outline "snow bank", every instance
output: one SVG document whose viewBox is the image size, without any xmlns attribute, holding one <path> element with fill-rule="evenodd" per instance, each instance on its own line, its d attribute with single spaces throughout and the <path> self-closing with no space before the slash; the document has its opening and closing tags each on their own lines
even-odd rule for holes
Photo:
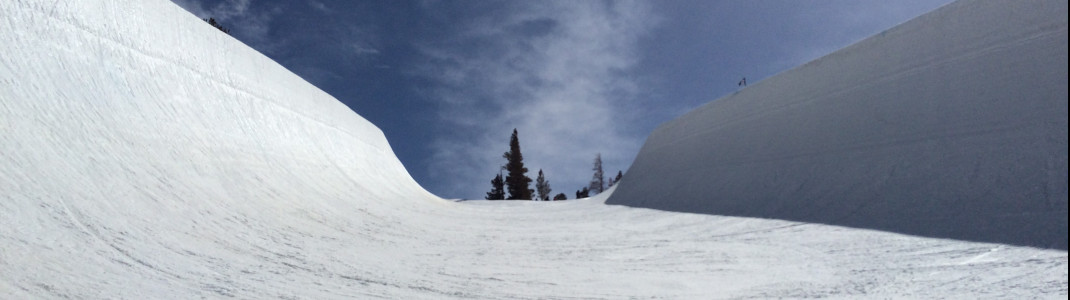
<svg viewBox="0 0 1070 300">
<path fill-rule="evenodd" d="M 137 295 L 172 285 L 181 293 L 231 294 L 219 275 L 244 270 L 231 265 L 297 263 L 343 251 L 358 253 L 413 247 L 401 241 L 386 245 L 350 242 L 348 247 L 311 246 L 302 236 L 342 239 L 375 231 L 380 237 L 420 232 L 398 215 L 449 204 L 420 188 L 397 159 L 381 131 L 343 104 L 261 54 L 217 30 L 168 1 L 15 1 L 0 1 L 0 179 L 0 279 L 0 299 L 9 286 L 32 287 L 37 296 L 88 298 L 162 298 L 167 294 Z"/>
<path fill-rule="evenodd" d="M 659 127 L 648 139 L 624 179 L 607 203 L 674 211 L 793 220 L 884 230 L 924 236 L 1067 249 L 1067 3 L 1063 1 L 959 1 L 838 51 L 707 104 Z"/>
<path fill-rule="evenodd" d="M 165 1 L 4 1 L 3 55 L 0 59 L 3 100 L 0 104 L 4 134 L 0 139 L 7 184 L 29 178 L 49 179 L 33 185 L 5 186 L 4 191 L 43 190 L 82 201 L 112 199 L 136 202 L 133 198 L 165 196 L 172 183 L 166 178 L 224 178 L 229 184 L 206 180 L 181 187 L 199 191 L 195 198 L 208 199 L 235 198 L 236 194 L 279 193 L 325 198 L 400 199 L 417 202 L 434 198 L 417 185 L 394 155 L 382 132 L 343 104 L 256 51 L 204 24 L 178 7 Z M 109 186 L 146 186 L 140 191 L 108 190 Z M 249 181 L 265 190 L 231 190 Z M 162 165 L 168 168 L 145 169 L 131 165 Z M 278 185 L 299 190 L 269 191 Z M 23 197 L 22 192 L 7 192 L 7 197 Z"/>
</svg>

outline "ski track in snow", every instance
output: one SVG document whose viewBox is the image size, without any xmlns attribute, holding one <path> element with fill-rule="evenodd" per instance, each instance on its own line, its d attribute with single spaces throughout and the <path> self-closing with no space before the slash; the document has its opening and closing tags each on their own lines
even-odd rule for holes
<svg viewBox="0 0 1070 300">
<path fill-rule="evenodd" d="M 1057 298 L 1067 296 L 1067 251 L 918 237 L 879 231 L 777 220 L 669 212 L 604 204 L 611 191 L 589 199 L 549 203 L 504 201 L 446 201 L 425 192 L 407 174 L 379 130 L 334 99 L 273 62 L 167 1 L 70 1 L 18 0 L 0 2 L 0 143 L 0 298 L 106 299 L 235 298 L 251 299 L 422 298 L 528 299 L 903 297 Z"/>
</svg>

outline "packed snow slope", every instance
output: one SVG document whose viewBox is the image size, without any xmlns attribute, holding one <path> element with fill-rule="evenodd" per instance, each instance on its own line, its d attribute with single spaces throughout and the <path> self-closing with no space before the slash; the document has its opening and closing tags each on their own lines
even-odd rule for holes
<svg viewBox="0 0 1070 300">
<path fill-rule="evenodd" d="M 1034 1 L 958 1 L 824 57 L 765 80 L 703 106 L 660 126 L 647 140 L 622 183 L 607 203 L 666 210 L 823 223 L 935 237 L 1067 249 L 1067 1 L 1042 0 Z"/>
<path fill-rule="evenodd" d="M 1018 298 L 1067 297 L 1067 251 L 918 237 L 879 231 L 778 220 L 669 212 L 603 204 L 612 191 L 589 199 L 551 203 L 524 201 L 448 201 L 432 196 L 415 183 L 396 158 L 381 131 L 336 100 L 260 54 L 165 0 L 0 0 L 0 192 L 0 299 L 189 299 L 193 298 L 292 299 L 439 299 L 444 298 L 519 299 L 864 297 L 885 298 Z M 620 187 L 646 182 L 634 170 Z M 653 200 L 674 201 L 658 194 Z"/>
</svg>

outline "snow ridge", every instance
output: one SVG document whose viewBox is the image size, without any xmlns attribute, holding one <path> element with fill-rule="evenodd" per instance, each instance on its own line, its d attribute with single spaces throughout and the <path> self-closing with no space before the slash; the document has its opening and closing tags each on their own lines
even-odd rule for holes
<svg viewBox="0 0 1070 300">
<path fill-rule="evenodd" d="M 1067 249 L 1067 2 L 1039 0 L 1035 1 L 959 1 L 816 60 L 773 77 L 705 105 L 659 127 L 646 142 L 617 191 L 606 203 L 664 210 L 791 220 L 883 230 L 924 236 Z"/>
</svg>

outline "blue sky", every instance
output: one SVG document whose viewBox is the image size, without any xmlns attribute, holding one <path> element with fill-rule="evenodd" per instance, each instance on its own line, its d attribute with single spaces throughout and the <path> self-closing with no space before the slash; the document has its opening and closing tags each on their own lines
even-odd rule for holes
<svg viewBox="0 0 1070 300">
<path fill-rule="evenodd" d="M 736 84 L 744 75 L 751 84 L 846 46 L 950 2 L 946 0 L 772 1 L 371 1 L 329 0 L 285 1 L 227 0 L 172 0 L 199 18 L 213 17 L 230 29 L 232 36 L 264 54 L 330 94 L 382 129 L 405 168 L 424 188 L 444 198 L 482 199 L 501 165 L 513 127 L 518 129 L 522 152 L 531 178 L 542 168 L 555 193 L 563 192 L 570 198 L 591 179 L 593 158 L 601 152 L 607 174 L 627 169 L 648 134 L 660 124 L 738 89 Z"/>
</svg>

